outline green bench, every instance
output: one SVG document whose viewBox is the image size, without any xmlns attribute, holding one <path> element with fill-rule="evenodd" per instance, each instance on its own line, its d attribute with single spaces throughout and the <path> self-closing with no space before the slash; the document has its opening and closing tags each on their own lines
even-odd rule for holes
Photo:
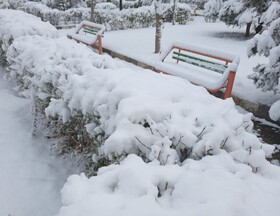
<svg viewBox="0 0 280 216">
<path fill-rule="evenodd" d="M 102 38 L 105 31 L 105 27 L 106 26 L 95 23 L 87 21 L 83 21 L 76 27 L 75 32 L 67 35 L 68 38 L 76 40 L 78 42 L 80 42 L 95 48 L 96 46 L 98 49 L 99 54 L 102 54 Z"/>
<path fill-rule="evenodd" d="M 203 86 L 210 92 L 216 92 L 225 87 L 224 99 L 231 96 L 235 75 L 239 62 L 239 57 L 231 54 L 206 48 L 201 47 L 179 42 L 177 42 L 170 46 L 161 56 L 161 61 L 157 63 L 155 67 L 157 72 L 163 72 L 163 73 L 181 77 L 184 78 L 197 85 Z"/>
</svg>

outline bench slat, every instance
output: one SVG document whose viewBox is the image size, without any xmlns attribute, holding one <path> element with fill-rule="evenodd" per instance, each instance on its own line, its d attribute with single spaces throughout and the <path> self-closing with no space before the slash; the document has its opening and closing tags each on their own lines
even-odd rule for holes
<svg viewBox="0 0 280 216">
<path fill-rule="evenodd" d="M 84 33 L 88 33 L 91 34 L 96 35 L 96 32 L 89 31 L 84 29 L 83 31 Z"/>
<path fill-rule="evenodd" d="M 83 27 L 83 31 L 84 33 L 88 33 L 93 35 L 97 35 L 98 31 L 94 29 L 86 28 L 88 27 Z M 103 33 L 101 36 L 104 37 Z"/>
<path fill-rule="evenodd" d="M 173 59 L 187 63 L 200 67 L 206 69 L 222 74 L 224 73 L 224 70 L 220 70 L 216 68 L 212 67 L 202 64 L 198 63 L 200 62 L 195 62 L 187 59 L 174 56 L 172 56 Z"/>
<path fill-rule="evenodd" d="M 195 65 L 196 66 L 211 70 L 215 72 L 217 72 L 223 74 L 223 73 L 227 68 L 229 66 L 221 64 L 214 62 L 209 61 L 205 59 L 197 58 L 199 57 L 192 56 L 182 53 L 174 51 L 173 54 L 172 58 L 178 60 L 176 61 L 180 61 Z"/>
</svg>

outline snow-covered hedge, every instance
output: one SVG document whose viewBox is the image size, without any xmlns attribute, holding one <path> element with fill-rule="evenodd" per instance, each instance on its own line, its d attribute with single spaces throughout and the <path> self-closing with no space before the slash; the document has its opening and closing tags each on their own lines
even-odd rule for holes
<svg viewBox="0 0 280 216">
<path fill-rule="evenodd" d="M 115 30 L 131 28 L 142 28 L 155 26 L 155 10 L 154 6 L 145 6 L 140 8 L 130 9 L 124 9 L 121 11 L 118 9 L 113 10 L 97 9 L 95 11 L 95 19 L 97 23 L 101 23 L 105 25 L 108 30 Z M 176 21 L 181 24 L 186 24 L 191 16 L 191 10 L 189 6 L 185 4 L 178 4 L 177 8 Z M 166 22 L 172 22 L 172 4 L 163 4 L 163 16 Z"/>
<path fill-rule="evenodd" d="M 249 167 L 241 164 L 236 164 L 227 154 L 217 156 L 204 158 L 200 161 L 187 160 L 182 167 L 177 165 L 161 166 L 156 162 L 146 164 L 138 157 L 131 155 L 120 165 L 113 165 L 100 169 L 96 177 L 87 178 L 84 174 L 78 175 L 73 175 L 69 177 L 61 192 L 63 205 L 57 216 L 74 216 L 81 215 L 88 216 L 92 215 L 113 216 L 157 216 L 161 215 L 168 216 L 198 215 L 221 216 L 233 216 L 237 215 L 250 216 L 255 216 L 257 211 L 258 216 L 279 215 L 280 189 L 280 182 L 279 168 L 271 165 L 267 163 L 260 175 L 254 175 Z"/>
<path fill-rule="evenodd" d="M 77 153 L 86 151 L 87 157 L 97 162 L 105 164 L 120 160 L 127 155 L 133 153 L 139 155 L 146 161 L 158 161 L 163 165 L 176 163 L 181 164 L 188 158 L 198 160 L 208 155 L 218 155 L 228 153 L 235 161 L 250 165 L 254 171 L 260 170 L 265 162 L 265 157 L 272 153 L 273 147 L 261 143 L 256 136 L 251 133 L 253 124 L 249 115 L 243 115 L 238 112 L 232 100 L 221 100 L 209 95 L 205 89 L 201 87 L 194 86 L 187 81 L 179 78 L 158 74 L 145 70 L 141 73 L 122 67 L 109 56 L 100 56 L 84 45 L 79 44 L 65 37 L 57 38 L 30 35 L 15 38 L 6 53 L 10 78 L 16 80 L 18 84 L 17 89 L 22 95 L 33 99 L 34 105 L 35 124 L 38 120 L 37 115 L 42 114 L 49 117 L 49 127 L 55 126 L 56 136 L 67 137 L 66 147 Z M 11 20 L 15 19 L 5 12 Z M 2 31 L 11 32 L 8 28 Z"/>
<path fill-rule="evenodd" d="M 6 10 L 0 9 L 0 60 L 1 62 L 5 61 L 5 53 L 14 40 L 22 36 L 29 35 L 38 35 L 48 37 L 55 37 L 58 35 L 56 30 L 53 26 L 48 23 L 43 22 L 37 17 L 25 13 L 21 11 L 11 10 Z"/>
<path fill-rule="evenodd" d="M 0 0 L 0 9 L 17 9 L 21 7 L 27 0 Z"/>
<path fill-rule="evenodd" d="M 150 27 L 155 26 L 155 11 L 154 6 L 147 6 L 134 9 L 125 9 L 121 11 L 117 8 L 108 10 L 108 3 L 101 3 L 96 6 L 94 17 L 95 22 L 105 25 L 107 28 L 107 30 L 115 30 L 131 28 L 139 28 Z M 24 12 L 30 13 L 41 18 L 44 21 L 48 21 L 52 24 L 55 25 L 71 23 L 78 23 L 84 20 L 89 20 L 90 14 L 90 8 L 75 8 L 69 9 L 65 11 L 60 11 L 56 9 L 52 9 L 43 4 L 35 2 L 26 2 L 21 8 Z M 190 7 L 186 4 L 178 4 L 177 9 L 176 21 L 181 24 L 185 24 L 189 20 L 191 11 Z M 172 18 L 172 4 L 164 4 L 163 7 L 164 13 L 164 17 L 167 22 L 171 22 Z M 107 6 L 105 9 L 101 8 L 105 5 Z"/>
<path fill-rule="evenodd" d="M 53 9 L 48 7 L 44 4 L 36 2 L 32 2 L 28 1 L 20 8 L 24 11 L 39 17 L 44 21 L 48 21 L 52 24 L 55 25 L 71 23 L 78 23 L 82 21 L 83 20 L 88 20 L 90 16 L 90 9 L 88 8 L 74 8 L 63 11 L 57 10 L 58 9 Z"/>
<path fill-rule="evenodd" d="M 45 108 L 45 114 L 55 120 L 61 128 L 60 133 L 66 133 L 64 130 L 75 131 L 76 143 L 82 142 L 81 134 L 87 135 L 97 142 L 87 143 L 95 151 L 94 160 L 116 161 L 128 154 L 134 153 L 149 161 L 158 160 L 162 164 L 182 163 L 186 158 L 200 159 L 207 155 L 215 155 L 227 152 L 237 161 L 251 165 L 256 171 L 265 159 L 265 155 L 269 155 L 272 151 L 271 147 L 261 144 L 255 135 L 250 133 L 253 124 L 250 119 L 250 115 L 242 115 L 238 113 L 232 100 L 225 101 L 212 97 L 201 87 L 195 87 L 188 82 L 178 78 L 156 74 L 148 71 L 141 73 L 124 68 L 119 68 L 111 58 L 103 56 L 99 56 L 86 47 L 64 38 L 53 39 L 36 36 L 19 37 L 9 48 L 7 54 L 10 76 L 18 81 L 18 90 L 24 95 L 31 95 L 35 103 L 39 103 L 38 109 Z M 77 122 L 82 125 L 77 128 Z"/>
</svg>

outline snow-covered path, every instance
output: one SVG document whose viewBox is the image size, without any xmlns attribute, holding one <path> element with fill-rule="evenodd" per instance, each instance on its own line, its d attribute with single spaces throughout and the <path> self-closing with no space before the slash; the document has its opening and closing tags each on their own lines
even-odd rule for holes
<svg viewBox="0 0 280 216">
<path fill-rule="evenodd" d="M 60 206 L 60 190 L 68 175 L 65 164 L 54 156 L 50 154 L 49 150 L 43 140 L 39 138 L 35 139 L 30 135 L 31 127 L 31 120 L 29 100 L 24 99 L 14 96 L 8 88 L 7 83 L 0 78 L 0 96 L 1 100 L 0 105 L 0 191 L 0 216 L 47 216 L 54 215 L 58 210 Z"/>
</svg>

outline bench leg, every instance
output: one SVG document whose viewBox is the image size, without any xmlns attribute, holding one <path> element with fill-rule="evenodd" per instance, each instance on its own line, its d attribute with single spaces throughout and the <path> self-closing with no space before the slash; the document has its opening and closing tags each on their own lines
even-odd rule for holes
<svg viewBox="0 0 280 216">
<path fill-rule="evenodd" d="M 99 54 L 103 54 L 102 48 L 102 44 L 101 35 L 98 35 L 98 39 L 97 37 L 98 41 L 98 48 Z"/>
<path fill-rule="evenodd" d="M 232 90 L 234 82 L 235 77 L 235 73 L 234 72 L 230 72 L 229 75 L 228 81 L 227 82 L 226 89 L 224 95 L 224 99 L 231 97 Z"/>
</svg>

